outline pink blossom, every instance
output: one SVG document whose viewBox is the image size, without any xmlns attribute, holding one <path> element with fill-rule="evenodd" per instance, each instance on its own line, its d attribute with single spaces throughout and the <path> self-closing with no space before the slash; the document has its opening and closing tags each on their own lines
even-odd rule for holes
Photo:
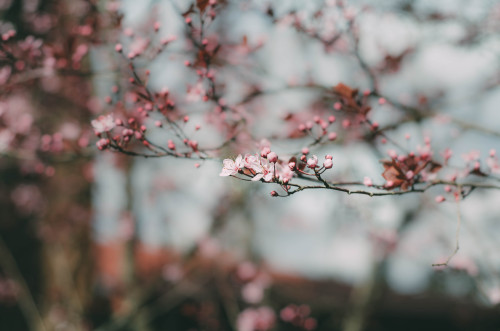
<svg viewBox="0 0 500 331">
<path fill-rule="evenodd" d="M 494 173 L 500 173 L 500 163 L 499 163 L 497 158 L 495 157 L 491 157 L 487 159 L 486 158 L 486 163 L 490 169 L 491 172 Z"/>
<path fill-rule="evenodd" d="M 248 283 L 242 288 L 241 293 L 244 300 L 249 303 L 254 304 L 261 302 L 264 297 L 264 289 L 262 285 L 258 282 L 252 282 Z"/>
<path fill-rule="evenodd" d="M 244 166 L 242 155 L 238 155 L 238 156 L 235 161 L 234 161 L 230 159 L 224 159 L 223 162 L 223 168 L 220 174 L 220 176 L 227 176 L 236 175 Z"/>
<path fill-rule="evenodd" d="M 312 157 L 307 160 L 307 166 L 312 169 L 316 168 L 318 163 L 318 159 L 316 155 L 313 155 Z"/>
<path fill-rule="evenodd" d="M 451 157 L 453 155 L 453 151 L 451 149 L 447 148 L 447 150 L 446 148 L 442 154 L 445 162 L 449 162 L 448 161 Z"/>
<path fill-rule="evenodd" d="M 238 331 L 263 331 L 270 330 L 274 326 L 275 322 L 275 315 L 273 310 L 269 307 L 261 307 L 257 308 L 248 308 L 244 310 L 238 315 L 237 322 L 237 327 Z"/>
<path fill-rule="evenodd" d="M 96 119 L 91 121 L 91 123 L 93 127 L 95 132 L 98 133 L 108 132 L 112 130 L 116 125 L 112 114 L 108 114 L 110 115 L 102 115 L 100 116 Z"/>
<path fill-rule="evenodd" d="M 271 152 L 267 155 L 267 159 L 271 162 L 274 163 L 278 161 L 278 157 L 276 153 L 275 152 Z"/>
<path fill-rule="evenodd" d="M 332 159 L 326 159 L 323 164 L 323 165 L 325 168 L 326 169 L 331 169 L 333 165 L 333 163 Z"/>
<path fill-rule="evenodd" d="M 292 321 L 295 318 L 296 314 L 294 307 L 293 307 L 289 305 L 281 310 L 280 313 L 280 317 L 283 321 L 288 322 Z"/>
<path fill-rule="evenodd" d="M 255 277 L 257 275 L 258 271 L 257 267 L 253 263 L 249 261 L 245 261 L 238 265 L 236 272 L 239 278 L 244 281 L 248 281 Z"/>
<path fill-rule="evenodd" d="M 290 163 L 288 166 L 282 166 L 278 164 L 277 165 L 276 164 L 278 176 L 280 181 L 284 183 L 287 183 L 293 178 L 294 174 L 290 167 Z"/>
<path fill-rule="evenodd" d="M 369 187 L 373 186 L 373 182 L 372 182 L 371 178 L 367 177 L 364 177 L 363 183 L 365 186 L 369 186 Z"/>
<path fill-rule="evenodd" d="M 248 169 L 252 170 L 256 172 L 260 171 L 261 166 L 259 157 L 256 155 L 246 154 L 244 158 L 244 167 Z"/>
<path fill-rule="evenodd" d="M 446 200 L 444 196 L 440 195 L 436 197 L 435 200 L 437 203 L 440 203 L 445 201 Z"/>
<path fill-rule="evenodd" d="M 110 142 L 110 140 L 108 139 L 102 138 L 98 141 L 97 141 L 96 145 L 99 150 L 103 150 L 107 148 L 109 146 Z"/>
<path fill-rule="evenodd" d="M 258 169 L 257 174 L 252 179 L 252 181 L 257 181 L 263 178 L 265 182 L 271 182 L 274 177 L 274 174 L 275 168 L 274 164 L 268 162 L 264 160 L 262 160 L 260 169 Z"/>
<path fill-rule="evenodd" d="M 394 150 L 388 150 L 387 153 L 392 159 L 396 159 L 397 157 L 397 152 Z"/>
<path fill-rule="evenodd" d="M 473 150 L 468 153 L 462 155 L 462 158 L 467 162 L 478 160 L 480 156 L 480 151 L 476 150 Z"/>
<path fill-rule="evenodd" d="M 266 146 L 262 148 L 261 151 L 261 156 L 263 157 L 267 157 L 267 156 L 271 151 L 269 147 Z"/>
</svg>

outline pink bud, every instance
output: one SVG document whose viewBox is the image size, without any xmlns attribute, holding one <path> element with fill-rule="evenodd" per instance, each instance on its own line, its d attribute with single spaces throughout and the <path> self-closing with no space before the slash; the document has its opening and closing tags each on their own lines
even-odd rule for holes
<svg viewBox="0 0 500 331">
<path fill-rule="evenodd" d="M 263 147 L 261 151 L 261 157 L 266 158 L 271 151 L 269 147 Z"/>
<path fill-rule="evenodd" d="M 187 24 L 191 24 L 192 20 L 191 17 L 186 17 L 185 20 L 186 25 Z"/>
<path fill-rule="evenodd" d="M 323 165 L 325 169 L 329 169 L 332 168 L 333 164 L 333 163 L 332 159 L 326 159 L 323 164 Z"/>
<path fill-rule="evenodd" d="M 411 134 L 405 134 L 405 139 L 408 140 L 409 140 L 411 136 L 409 135 Z"/>
<path fill-rule="evenodd" d="M 306 158 L 305 154 L 304 156 L 303 154 L 300 158 L 301 161 L 305 162 Z"/>
<path fill-rule="evenodd" d="M 380 105 L 384 105 L 386 103 L 386 99 L 384 98 L 379 98 L 378 102 Z"/>
<path fill-rule="evenodd" d="M 122 45 L 119 43 L 115 45 L 115 51 L 120 53 L 124 50 L 123 49 Z"/>
<path fill-rule="evenodd" d="M 195 126 L 195 130 L 197 131 L 201 129 L 201 124 L 200 126 L 199 124 Z"/>
<path fill-rule="evenodd" d="M 331 123 L 334 123 L 336 121 L 336 117 L 332 115 L 328 117 L 328 121 Z"/>
<path fill-rule="evenodd" d="M 445 201 L 446 200 L 444 196 L 440 195 L 436 197 L 435 200 L 437 203 L 441 203 Z"/>
<path fill-rule="evenodd" d="M 116 118 L 115 123 L 117 126 L 122 126 L 123 125 L 123 121 L 121 119 L 117 119 Z"/>
<path fill-rule="evenodd" d="M 331 141 L 333 141 L 337 138 L 337 134 L 334 132 L 330 132 L 328 135 L 328 139 Z"/>
<path fill-rule="evenodd" d="M 342 104 L 339 102 L 335 102 L 333 107 L 334 107 L 335 110 L 341 110 L 342 108 Z"/>
<path fill-rule="evenodd" d="M 155 32 L 158 32 L 160 28 L 160 24 L 159 22 L 155 22 L 154 24 L 154 28 Z"/>
<path fill-rule="evenodd" d="M 406 174 L 406 178 L 409 180 L 411 180 L 414 176 L 414 172 L 410 170 L 410 172 L 409 170 Z"/>
<path fill-rule="evenodd" d="M 271 162 L 274 163 L 278 161 L 278 157 L 276 153 L 275 152 L 271 152 L 267 155 L 267 159 Z"/>
<path fill-rule="evenodd" d="M 315 123 L 319 123 L 321 119 L 320 118 L 320 117 L 316 115 L 313 119 Z"/>
<path fill-rule="evenodd" d="M 296 165 L 296 163 L 294 162 L 290 162 L 288 165 L 291 170 L 294 170 Z"/>
<path fill-rule="evenodd" d="M 316 168 L 317 166 L 318 160 L 316 156 L 314 154 L 312 157 L 307 160 L 307 166 L 312 169 Z"/>
<path fill-rule="evenodd" d="M 371 178 L 367 177 L 364 177 L 363 183 L 364 185 L 369 187 L 373 186 L 373 182 L 372 182 Z"/>
<path fill-rule="evenodd" d="M 271 191 L 270 193 L 272 197 L 277 197 L 278 195 L 279 194 L 275 191 Z"/>
<path fill-rule="evenodd" d="M 345 118 L 342 122 L 343 129 L 344 127 L 345 129 L 350 127 L 351 123 L 350 120 L 346 119 Z"/>
<path fill-rule="evenodd" d="M 191 63 L 189 60 L 185 60 L 184 63 L 185 66 L 188 67 L 192 64 Z"/>
<path fill-rule="evenodd" d="M 155 120 L 155 126 L 161 128 L 162 126 L 162 125 L 161 121 L 157 120 L 156 122 Z"/>
<path fill-rule="evenodd" d="M 397 157 L 397 153 L 396 151 L 391 149 L 392 150 L 388 150 L 388 152 L 387 152 L 389 156 L 393 159 L 396 159 Z"/>
<path fill-rule="evenodd" d="M 186 123 L 189 121 L 189 116 L 185 115 L 187 116 L 184 116 L 183 120 L 185 124 Z"/>
<path fill-rule="evenodd" d="M 196 163 L 194 164 L 195 168 L 199 168 L 200 166 L 200 164 L 198 163 Z"/>
<path fill-rule="evenodd" d="M 168 148 L 171 150 L 175 150 L 176 148 L 176 147 L 173 141 L 172 140 L 168 140 Z"/>
<path fill-rule="evenodd" d="M 493 157 L 491 158 L 495 157 L 496 153 L 495 149 L 491 149 L 489 152 L 490 157 Z"/>
<path fill-rule="evenodd" d="M 325 156 L 325 159 L 329 159 L 332 160 L 333 158 L 333 156 L 328 154 L 328 155 Z"/>
<path fill-rule="evenodd" d="M 192 149 L 196 151 L 198 147 L 198 142 L 194 140 L 190 140 L 188 143 L 188 144 Z"/>
<path fill-rule="evenodd" d="M 303 147 L 301 152 L 303 153 L 301 154 L 307 155 L 309 153 L 309 149 L 307 147 Z"/>
<path fill-rule="evenodd" d="M 300 124 L 298 128 L 300 131 L 305 131 L 306 130 L 306 126 L 304 124 Z"/>
</svg>

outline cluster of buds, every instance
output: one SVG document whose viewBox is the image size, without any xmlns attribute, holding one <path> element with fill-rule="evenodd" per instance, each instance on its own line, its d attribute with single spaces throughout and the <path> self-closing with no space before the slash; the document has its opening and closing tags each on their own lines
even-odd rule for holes
<svg viewBox="0 0 500 331">
<path fill-rule="evenodd" d="M 318 166 L 318 158 L 315 154 L 308 158 L 306 157 L 309 152 L 307 148 L 303 149 L 303 153 L 300 159 L 293 157 L 287 163 L 280 161 L 278 155 L 271 150 L 269 146 L 265 146 L 261 148 L 260 155 L 256 154 L 252 154 L 238 155 L 235 160 L 231 159 L 223 159 L 223 167 L 220 176 L 231 176 L 242 175 L 248 177 L 253 181 L 275 182 L 281 184 L 284 190 L 288 191 L 290 187 L 289 183 L 294 176 L 320 176 L 325 170 L 333 168 L 333 157 L 330 155 L 326 155 L 322 166 Z M 271 196 L 275 197 L 280 195 L 275 191 L 271 191 Z M 307 172 L 306 167 L 314 171 L 312 173 Z"/>
<path fill-rule="evenodd" d="M 246 154 L 245 156 L 239 155 L 234 161 L 231 159 L 225 159 L 223 162 L 223 168 L 219 176 L 233 176 L 240 174 L 251 177 L 253 181 L 257 181 L 262 180 L 266 182 L 272 182 L 278 180 L 284 183 L 288 183 L 293 176 L 293 172 L 291 172 L 289 168 L 283 167 L 279 164 L 277 155 L 273 152 L 266 153 L 266 158 L 258 155 Z"/>
<path fill-rule="evenodd" d="M 316 319 L 310 316 L 311 311 L 310 307 L 306 305 L 302 305 L 298 306 L 293 304 L 291 304 L 283 308 L 280 312 L 280 317 L 283 321 L 291 324 L 296 327 L 301 328 L 305 330 L 312 330 L 316 329 L 317 323 Z"/>
</svg>

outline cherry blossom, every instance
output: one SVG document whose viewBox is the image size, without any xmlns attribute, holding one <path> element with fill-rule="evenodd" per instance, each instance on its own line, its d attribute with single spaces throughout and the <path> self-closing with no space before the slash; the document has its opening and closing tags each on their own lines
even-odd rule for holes
<svg viewBox="0 0 500 331">
<path fill-rule="evenodd" d="M 220 176 L 229 176 L 238 174 L 238 172 L 244 168 L 244 164 L 242 155 L 240 153 L 234 161 L 231 159 L 224 159 L 223 162 L 223 168 L 220 174 Z"/>
<path fill-rule="evenodd" d="M 107 114 L 109 115 L 102 115 L 100 116 L 96 119 L 91 122 L 93 128 L 96 133 L 97 134 L 98 134 L 111 131 L 116 125 L 114 118 L 112 114 Z"/>
<path fill-rule="evenodd" d="M 266 182 L 270 182 L 272 181 L 274 177 L 275 165 L 272 163 L 270 163 L 266 160 L 261 160 L 261 166 L 258 170 L 256 175 L 252 178 L 252 181 L 257 181 L 262 179 Z"/>
</svg>

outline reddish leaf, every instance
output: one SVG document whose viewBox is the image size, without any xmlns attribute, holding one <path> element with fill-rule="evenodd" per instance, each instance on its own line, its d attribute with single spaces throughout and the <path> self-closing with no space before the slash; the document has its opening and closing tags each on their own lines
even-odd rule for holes
<svg viewBox="0 0 500 331">
<path fill-rule="evenodd" d="M 351 99 L 355 97 L 357 95 L 358 91 L 357 89 L 353 89 L 350 87 L 342 83 L 338 83 L 334 88 L 334 91 L 341 96 L 346 98 L 347 99 Z"/>
<path fill-rule="evenodd" d="M 201 13 L 203 14 L 207 6 L 208 6 L 209 0 L 197 0 L 196 3 L 197 6 Z"/>
</svg>

